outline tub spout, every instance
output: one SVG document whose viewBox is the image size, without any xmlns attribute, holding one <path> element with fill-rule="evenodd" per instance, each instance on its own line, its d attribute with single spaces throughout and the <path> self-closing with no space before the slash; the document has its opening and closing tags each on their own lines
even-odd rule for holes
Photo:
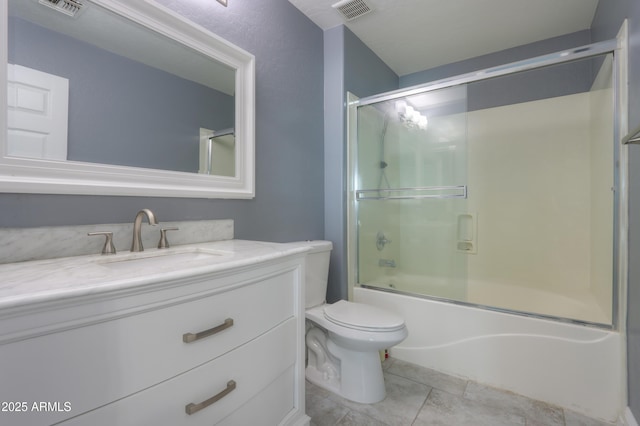
<svg viewBox="0 0 640 426">
<path fill-rule="evenodd" d="M 378 265 L 380 266 L 378 267 L 384 267 L 395 268 L 396 266 L 395 260 L 391 259 L 379 259 Z"/>
</svg>

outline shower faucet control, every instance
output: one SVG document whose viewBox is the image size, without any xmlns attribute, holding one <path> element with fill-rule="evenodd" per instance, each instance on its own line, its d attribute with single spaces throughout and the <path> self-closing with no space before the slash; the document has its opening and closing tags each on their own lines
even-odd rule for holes
<svg viewBox="0 0 640 426">
<path fill-rule="evenodd" d="M 391 243 L 391 240 L 387 239 L 383 232 L 380 230 L 377 234 L 376 239 L 376 246 L 378 251 L 382 251 L 386 244 Z"/>
</svg>

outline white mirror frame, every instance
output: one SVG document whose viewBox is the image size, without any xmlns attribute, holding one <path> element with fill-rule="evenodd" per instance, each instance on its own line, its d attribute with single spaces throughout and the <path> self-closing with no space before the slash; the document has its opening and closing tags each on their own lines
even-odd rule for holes
<svg viewBox="0 0 640 426">
<path fill-rule="evenodd" d="M 255 62 L 254 56 L 152 0 L 90 0 L 90 1 L 236 69 L 235 96 L 236 168 L 236 176 L 228 177 L 81 162 L 69 162 L 11 157 L 7 157 L 7 125 L 8 1 L 0 1 L 0 64 L 0 112 L 4 118 L 0 122 L 0 192 L 22 193 L 107 195 L 201 198 L 253 198 L 255 194 L 254 164 L 255 160 Z"/>
</svg>

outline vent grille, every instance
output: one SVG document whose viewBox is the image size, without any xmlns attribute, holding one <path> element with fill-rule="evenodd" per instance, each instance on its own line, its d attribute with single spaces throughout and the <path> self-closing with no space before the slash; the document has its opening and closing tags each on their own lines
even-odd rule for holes
<svg viewBox="0 0 640 426">
<path fill-rule="evenodd" d="M 336 9 L 344 16 L 347 21 L 350 21 L 360 17 L 372 11 L 372 9 L 362 0 L 345 0 L 339 2 L 332 5 L 332 7 Z"/>
<path fill-rule="evenodd" d="M 39 0 L 39 3 L 49 7 L 71 17 L 76 17 L 77 15 L 83 7 L 83 3 L 78 0 Z"/>
</svg>

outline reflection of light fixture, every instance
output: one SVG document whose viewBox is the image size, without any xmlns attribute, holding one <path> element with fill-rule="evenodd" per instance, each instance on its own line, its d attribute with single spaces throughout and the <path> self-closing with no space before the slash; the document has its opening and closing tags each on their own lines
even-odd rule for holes
<svg viewBox="0 0 640 426">
<path fill-rule="evenodd" d="M 410 128 L 414 128 L 416 127 L 424 130 L 428 127 L 428 122 L 427 117 L 422 115 L 419 111 L 415 110 L 411 105 L 407 105 L 406 101 L 400 100 L 402 101 L 396 101 L 396 110 L 401 121 L 406 126 Z"/>
<path fill-rule="evenodd" d="M 227 0 L 217 0 L 219 3 L 226 7 L 227 7 Z"/>
</svg>

